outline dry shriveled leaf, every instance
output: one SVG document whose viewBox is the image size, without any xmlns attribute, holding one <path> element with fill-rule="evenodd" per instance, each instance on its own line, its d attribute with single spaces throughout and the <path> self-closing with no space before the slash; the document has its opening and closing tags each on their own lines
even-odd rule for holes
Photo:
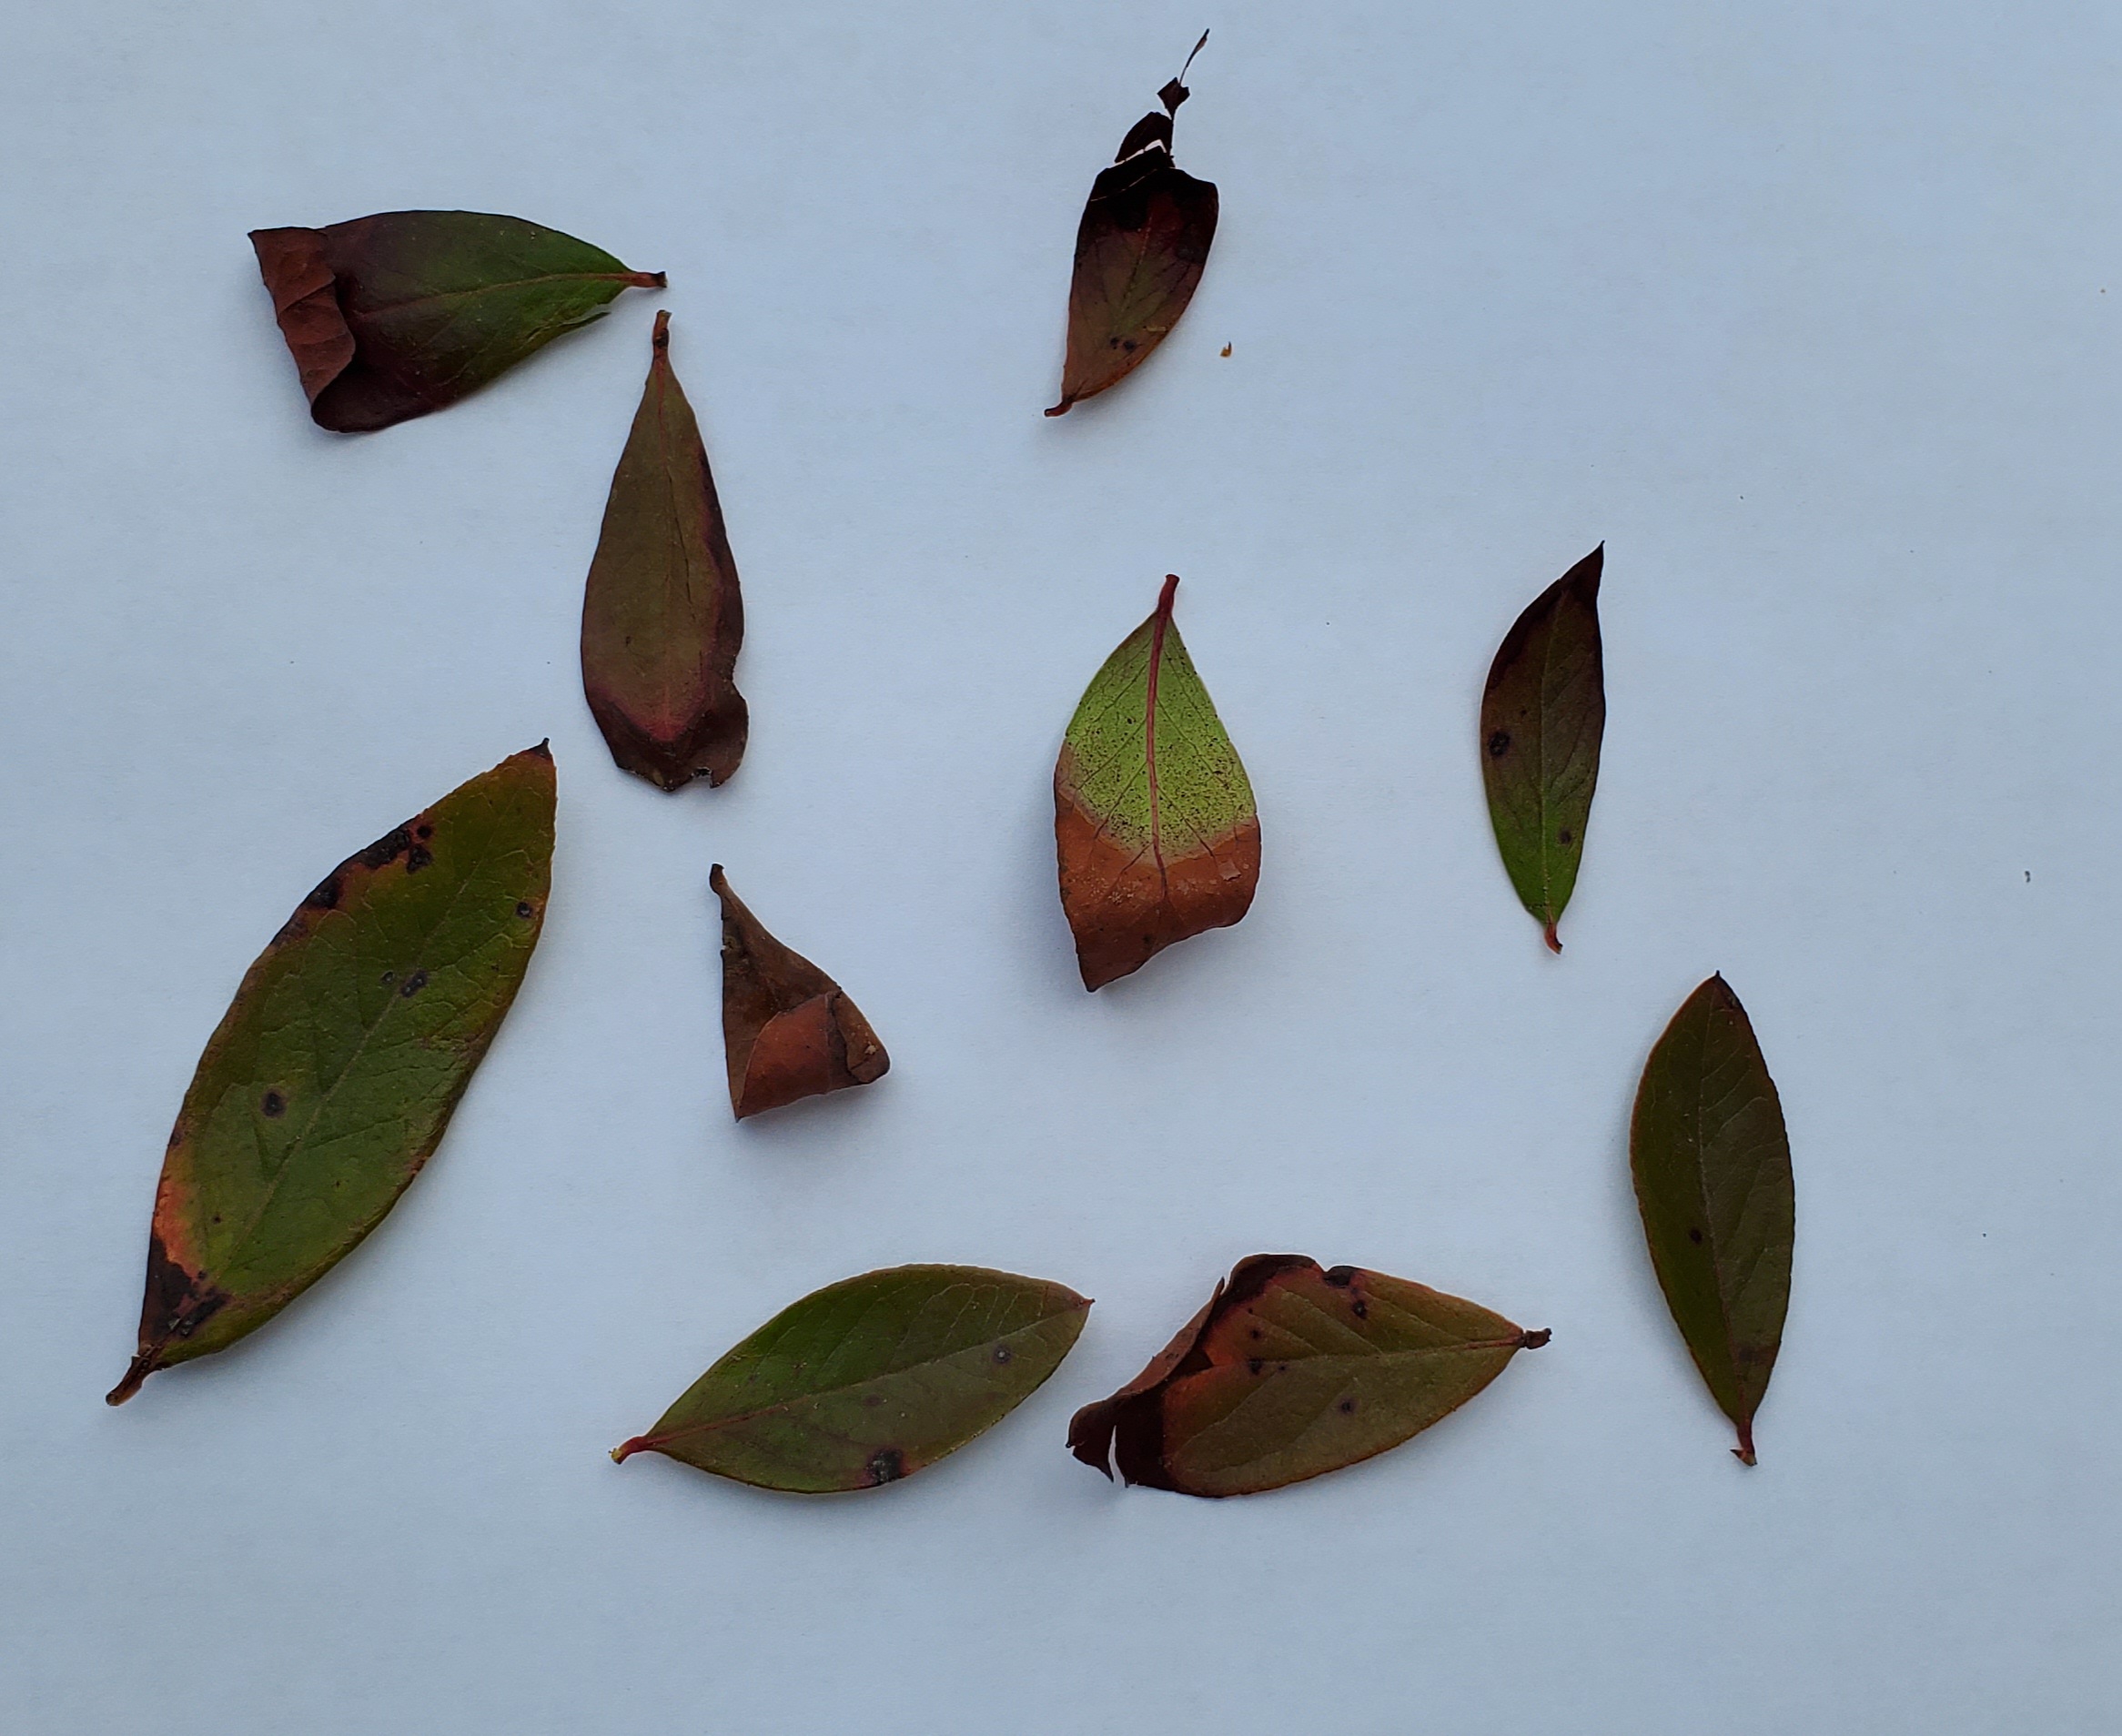
<svg viewBox="0 0 2122 1736">
<path fill-rule="evenodd" d="M 733 1108 L 738 1119 L 811 1096 L 873 1082 L 888 1071 L 889 1056 L 859 1009 L 831 978 L 770 934 L 732 890 L 720 864 L 712 866 L 710 884 L 721 901 L 722 916 L 723 1022 L 726 1063 Z"/>
<path fill-rule="evenodd" d="M 454 403 L 567 331 L 601 317 L 607 304 L 628 286 L 662 288 L 664 275 L 632 271 L 605 251 L 564 234 L 511 217 L 458 211 L 403 211 L 380 214 L 318 228 L 286 227 L 255 230 L 249 237 L 318 425 L 341 433 L 379 429 Z"/>
<path fill-rule="evenodd" d="M 1206 31 L 1177 76 L 1158 93 L 1161 108 L 1146 115 L 1127 134 L 1113 164 L 1096 177 L 1080 222 L 1076 246 L 1061 399 L 1045 414 L 1062 416 L 1076 402 L 1107 389 L 1145 360 L 1175 326 L 1196 291 L 1212 243 L 1218 215 L 1218 187 L 1177 169 L 1172 154 L 1174 117 L 1189 93 L 1182 79 L 1208 36 Z"/>
<path fill-rule="evenodd" d="M 1703 983 L 1676 1013 L 1648 1059 L 1636 1096 L 1631 1128 L 1632 1170 L 1650 1255 L 1674 1319 L 1714 1399 L 1737 1428 L 1736 1456 L 1748 1466 L 1756 1462 L 1752 1426 L 1776 1361 L 1787 1307 L 1794 1239 L 1794 1190 L 1789 1147 L 1779 1096 L 1744 1008 L 1720 974 Z"/>
<path fill-rule="evenodd" d="M 763 1488 L 813 1493 L 869 1489 L 908 1477 L 988 1429 L 1043 1384 L 1074 1345 L 1091 1303 L 1062 1285 L 977 1267 L 920 1264 L 874 1272 L 826 1287 L 783 1311 L 717 1361 L 648 1431 L 613 1450 L 615 1461 L 650 1449 L 714 1473 Z"/>
<path fill-rule="evenodd" d="M 1426 1428 L 1480 1392 L 1520 1350 L 1546 1344 L 1548 1331 L 1525 1331 L 1492 1311 L 1409 1281 L 1344 1266 L 1324 1270 L 1305 1256 L 1260 1256 L 1241 1261 L 1204 1307 L 1131 1383 L 1108 1398 L 1082 1408 L 1072 1421 L 1068 1444 L 1078 1459 L 1126 1482 L 1208 1497 L 1261 1492 L 1323 1474 L 1383 1452 Z"/>
<path fill-rule="evenodd" d="M 666 790 L 677 790 L 698 774 L 719 785 L 735 772 L 747 744 L 748 710 L 733 677 L 744 631 L 739 580 L 699 427 L 668 359 L 669 315 L 659 310 L 654 329 L 652 363 L 637 413 L 613 478 L 585 591 L 581 658 L 587 700 L 618 764 Z"/>
<path fill-rule="evenodd" d="M 1067 728 L 1055 773 L 1059 894 L 1075 938 L 1084 985 L 1091 991 L 1136 970 L 1164 947 L 1208 929 L 1238 923 L 1248 912 L 1257 886 L 1260 856 L 1259 823 L 1250 782 L 1172 620 L 1177 577 L 1169 575 L 1152 615 L 1110 655 L 1087 688 Z"/>
<path fill-rule="evenodd" d="M 1602 640 L 1596 605 L 1604 559 L 1602 544 L 1539 596 L 1518 618 L 1496 654 L 1486 683 L 1480 714 L 1481 761 L 1491 820 L 1506 869 L 1524 905 L 1542 924 L 1548 946 L 1561 952 L 1556 926 L 1574 888 L 1597 777 L 1605 714 Z"/>
<path fill-rule="evenodd" d="M 153 1371 L 223 1349 L 265 1323 L 344 1257 L 381 1220 L 431 1154 L 520 984 L 541 926 L 550 883 L 555 785 L 551 756 L 541 743 L 472 780 L 340 865 L 309 893 L 247 974 L 201 1058 L 169 1140 L 154 1210 L 137 1355 L 109 1402 L 123 1403 Z"/>
</svg>

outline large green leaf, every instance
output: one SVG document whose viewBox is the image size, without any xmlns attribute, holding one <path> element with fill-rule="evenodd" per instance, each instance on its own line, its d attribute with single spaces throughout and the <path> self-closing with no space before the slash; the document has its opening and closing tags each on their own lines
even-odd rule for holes
<svg viewBox="0 0 2122 1736">
<path fill-rule="evenodd" d="M 663 287 L 663 274 L 632 271 L 611 254 L 574 237 L 512 217 L 459 211 L 405 211 L 381 214 L 318 228 L 286 227 L 252 231 L 250 238 L 318 424 L 342 433 L 379 429 L 452 404 L 562 334 L 601 317 L 609 302 L 627 287 Z"/>
<path fill-rule="evenodd" d="M 659 311 L 654 328 L 652 363 L 633 423 L 613 477 L 585 592 L 581 650 L 587 700 L 618 764 L 668 791 L 705 774 L 712 787 L 728 780 L 742 759 L 748 733 L 748 708 L 733 678 L 744 629 L 738 574 L 698 424 L 668 358 L 669 315 Z"/>
<path fill-rule="evenodd" d="M 1074 934 L 1083 981 L 1091 991 L 1137 969 L 1162 948 L 1208 929 L 1237 923 L 1249 908 L 1259 873 L 1260 833 L 1251 785 L 1171 617 L 1178 578 L 1167 577 L 1156 611 L 1105 662 L 1086 690 L 1066 731 L 1056 770 L 1056 837 L 1061 902 Z"/>
<path fill-rule="evenodd" d="M 1189 96 L 1182 72 L 1158 93 L 1161 108 L 1147 115 L 1126 135 L 1113 165 L 1098 174 L 1080 220 L 1072 276 L 1062 397 L 1046 414 L 1059 417 L 1082 399 L 1106 390 L 1141 364 L 1172 329 L 1188 305 L 1205 267 L 1218 218 L 1218 189 L 1177 169 L 1171 155 L 1176 109 Z M 1208 40 L 1205 31 L 1193 54 Z"/>
<path fill-rule="evenodd" d="M 1794 1234 L 1794 1179 L 1781 1102 L 1744 1008 L 1720 974 L 1702 984 L 1676 1013 L 1646 1063 L 1634 1105 L 1631 1135 L 1632 1169 L 1651 1257 L 1673 1317 L 1715 1400 L 1738 1428 L 1736 1454 L 1746 1465 L 1755 1463 L 1752 1425 L 1777 1358 L 1789 1295 Z"/>
<path fill-rule="evenodd" d="M 1556 925 L 1574 890 L 1597 777 L 1605 712 L 1602 643 L 1596 606 L 1604 554 L 1602 544 L 1540 595 L 1519 617 L 1498 651 L 1487 681 L 1480 715 L 1481 760 L 1492 823 L 1507 871 L 1524 906 L 1542 924 L 1548 945 L 1561 952 Z"/>
<path fill-rule="evenodd" d="M 1044 1382 L 1075 1343 L 1091 1303 L 1063 1286 L 984 1268 L 917 1264 L 872 1273 L 828 1286 L 784 1309 L 716 1362 L 648 1431 L 613 1450 L 615 1460 L 652 1449 L 713 1473 L 761 1487 L 800 1492 L 829 1492 L 874 1487 L 902 1479 L 955 1450 L 997 1422 Z"/>
<path fill-rule="evenodd" d="M 137 1356 L 109 1401 L 124 1402 L 153 1371 L 220 1350 L 261 1326 L 349 1252 L 385 1215 L 432 1152 L 520 986 L 541 926 L 550 882 L 555 784 L 551 756 L 541 744 L 479 776 L 341 864 L 310 893 L 249 969 L 203 1055 L 169 1138 L 153 1216 Z"/>
<path fill-rule="evenodd" d="M 1124 1481 L 1210 1498 L 1258 1492 L 1300 1481 L 1377 1455 L 1428 1428 L 1486 1388 L 1519 1350 L 1544 1345 L 1548 1331 L 1528 1332 L 1484 1307 L 1409 1281 L 1344 1266 L 1325 1271 L 1308 1257 L 1254 1256 L 1241 1262 L 1198 1315 L 1121 1391 L 1078 1412 L 1069 1429 L 1069 1447 L 1081 1460 Z"/>
</svg>

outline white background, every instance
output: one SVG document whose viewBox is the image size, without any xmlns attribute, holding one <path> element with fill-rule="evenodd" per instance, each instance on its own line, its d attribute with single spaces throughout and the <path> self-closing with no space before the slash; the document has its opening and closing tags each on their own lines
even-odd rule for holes
<svg viewBox="0 0 2122 1736">
<path fill-rule="evenodd" d="M 2118 1727 L 2117 925 L 2122 15 L 2108 5 L 1290 5 L 1117 0 L 907 5 L 275 4 L 15 6 L 0 80 L 0 500 L 5 1195 L 0 1203 L 0 1720 L 11 1732 L 1040 1734 L 1046 1732 L 2095 1732 Z M 550 734 L 561 775 L 555 898 L 525 990 L 430 1169 L 359 1254 L 256 1338 L 104 1408 L 131 1348 L 152 1185 L 177 1098 L 243 967 L 322 872 L 462 779 Z M 1224 1504 L 1111 1488 L 1062 1450 L 1070 1410 L 1130 1377 L 1238 1257 L 1266 1249 L 1380 1267 L 1470 1296 L 1555 1337 L 1435 1431 L 1368 1466 Z M 610 1448 L 764 1317 L 823 1282 L 902 1260 L 971 1261 L 1058 1279 L 1098 1298 L 1079 1348 L 993 1434 L 902 1487 L 844 1499 L 777 1499 Z M 671 276 L 460 408 L 365 439 L 312 428 L 244 234 L 414 206 L 519 213 Z M 1258 791 L 1266 863 L 1251 916 L 1087 997 L 1054 896 L 1048 776 L 1070 707 L 1175 570 L 1181 625 Z M 1663 1313 L 1632 1212 L 1623 1136 L 1642 1059 L 1680 999 L 1721 967 L 1749 1006 L 1787 1105 L 1800 1219 L 1790 1326 L 1748 1473 Z M 613 769 L 581 701 L 574 649 L 582 579 L 661 304 L 708 438 L 744 581 L 752 746 L 732 785 L 668 797 Z M 1583 876 L 1554 960 L 1502 875 L 1482 806 L 1473 719 L 1488 658 L 1521 605 L 1601 539 L 1611 722 Z M 1052 422 L 1072 233 L 1091 178 L 1208 23 L 1177 155 L 1222 188 L 1222 226 L 1199 297 L 1164 351 L 1113 394 Z M 734 1127 L 722 1090 L 711 861 L 770 925 L 849 988 L 892 1050 L 883 1084 Z"/>
</svg>

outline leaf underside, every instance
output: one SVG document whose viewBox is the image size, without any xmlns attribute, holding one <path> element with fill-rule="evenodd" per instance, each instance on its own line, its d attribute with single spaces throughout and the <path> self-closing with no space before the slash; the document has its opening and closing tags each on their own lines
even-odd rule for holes
<svg viewBox="0 0 2122 1736">
<path fill-rule="evenodd" d="M 266 1322 L 350 1251 L 388 1212 L 438 1145 L 454 1109 L 515 995 L 540 934 L 550 884 L 555 787 L 551 755 L 542 745 L 505 760 L 341 864 L 306 898 L 248 971 L 202 1055 L 169 1140 L 155 1205 L 137 1358 L 109 1401 L 128 1398 L 150 1372 L 223 1349 Z"/>
<path fill-rule="evenodd" d="M 810 1494 L 860 1489 L 900 1480 L 963 1446 L 1014 1409 L 1051 1375 L 1080 1334 L 1090 1301 L 1061 1285 L 978 1267 L 920 1264 L 874 1272 L 828 1286 L 783 1310 L 718 1360 L 649 1430 L 613 1451 L 615 1460 L 652 1449 L 721 1476 L 764 1488 Z"/>
<path fill-rule="evenodd" d="M 722 921 L 723 1023 L 726 1063 L 733 1109 L 739 1119 L 811 1096 L 874 1082 L 889 1069 L 888 1055 L 857 1006 L 831 978 L 770 934 L 730 888 L 720 863 L 713 866 L 710 884 L 721 901 Z"/>
<path fill-rule="evenodd" d="M 458 211 L 405 211 L 380 214 L 318 228 L 288 227 L 254 230 L 249 237 L 317 424 L 337 432 L 373 431 L 451 405 L 571 329 L 601 317 L 607 304 L 627 287 L 663 287 L 663 274 L 631 271 L 613 256 L 571 237 L 512 217 Z"/>
<path fill-rule="evenodd" d="M 1153 614 L 1114 651 L 1087 687 L 1066 732 L 1055 772 L 1056 847 L 1061 902 L 1075 938 L 1082 980 L 1091 991 L 1136 970 L 1164 947 L 1211 928 L 1235 924 L 1247 914 L 1258 883 L 1260 845 L 1258 814 L 1250 782 L 1171 617 L 1177 579 L 1169 575 Z"/>
<path fill-rule="evenodd" d="M 1211 1498 L 1282 1488 L 1373 1457 L 1425 1429 L 1481 1391 L 1519 1350 L 1545 1344 L 1549 1333 L 1525 1331 L 1491 1311 L 1409 1281 L 1344 1266 L 1324 1271 L 1308 1257 L 1254 1256 L 1239 1263 L 1200 1311 L 1127 1388 L 1076 1414 L 1068 1442 L 1078 1459 L 1125 1482 Z"/>
<path fill-rule="evenodd" d="M 1561 951 L 1556 928 L 1577 879 L 1597 776 L 1605 712 L 1602 645 L 1596 605 L 1604 556 L 1602 544 L 1573 567 L 1523 611 L 1499 648 L 1487 680 L 1480 712 L 1481 762 L 1491 821 L 1503 862 L 1521 900 L 1542 926 L 1549 946 Z"/>
<path fill-rule="evenodd" d="M 1676 1013 L 1647 1061 L 1636 1097 L 1631 1128 L 1632 1171 L 1651 1257 L 1674 1320 L 1716 1402 L 1736 1427 L 1742 1462 L 1755 1463 L 1752 1425 L 1777 1358 L 1788 1301 L 1794 1236 L 1794 1191 L 1788 1141 L 1778 1095 L 1744 1008 L 1720 974 L 1702 984 Z"/>
<path fill-rule="evenodd" d="M 600 537 L 585 588 L 581 652 L 586 698 L 618 765 L 668 791 L 704 775 L 712 787 L 727 781 L 741 762 L 748 736 L 748 710 L 733 677 L 744 631 L 739 580 L 698 423 L 668 359 L 669 315 L 659 311 L 643 394 L 611 486 Z"/>
<path fill-rule="evenodd" d="M 1165 108 L 1146 115 L 1126 136 L 1114 163 L 1097 176 L 1079 224 L 1075 251 L 1061 399 L 1046 415 L 1063 415 L 1076 403 L 1108 389 L 1143 362 L 1176 325 L 1195 292 L 1210 250 L 1218 216 L 1218 188 L 1178 169 L 1172 160 L 1173 116 L 1189 93 L 1175 79 L 1159 94 Z"/>
</svg>

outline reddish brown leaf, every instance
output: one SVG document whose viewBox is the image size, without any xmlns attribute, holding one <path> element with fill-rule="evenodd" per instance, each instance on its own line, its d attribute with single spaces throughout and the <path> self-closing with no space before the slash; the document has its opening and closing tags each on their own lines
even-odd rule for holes
<svg viewBox="0 0 2122 1736">
<path fill-rule="evenodd" d="M 1069 1446 L 1079 1460 L 1127 1482 L 1208 1497 L 1258 1492 L 1314 1477 L 1385 1451 L 1433 1424 L 1481 1390 L 1519 1350 L 1546 1344 L 1547 1331 L 1528 1332 L 1487 1309 L 1408 1281 L 1343 1266 L 1327 1272 L 1305 1256 L 1255 1256 L 1241 1261 L 1200 1312 L 1125 1388 L 1079 1411 L 1070 1425 Z"/>
<path fill-rule="evenodd" d="M 599 541 L 585 587 L 581 656 L 587 700 L 617 763 L 669 792 L 703 774 L 713 786 L 726 781 L 739 766 L 748 738 L 748 709 L 733 679 L 744 629 L 738 574 L 697 421 L 668 359 L 669 316 L 658 312 L 643 394 L 611 483 Z"/>
<path fill-rule="evenodd" d="M 725 1051 L 732 1105 L 738 1119 L 811 1096 L 873 1082 L 888 1071 L 889 1056 L 858 1008 L 830 977 L 771 935 L 730 888 L 720 863 L 712 870 L 711 885 L 722 902 Z"/>
<path fill-rule="evenodd" d="M 619 259 L 577 238 L 510 217 L 449 210 L 384 213 L 318 228 L 288 227 L 254 230 L 250 237 L 281 328 L 318 425 L 342 433 L 379 429 L 452 404 L 565 332 L 601 317 L 606 305 L 627 287 L 663 287 L 663 274 L 630 271 Z"/>
<path fill-rule="evenodd" d="M 1188 96 L 1182 72 L 1158 93 L 1163 110 L 1147 113 L 1127 135 L 1112 165 L 1097 176 L 1080 222 L 1076 246 L 1061 399 L 1045 414 L 1061 416 L 1078 401 L 1105 390 L 1134 369 L 1157 348 L 1185 311 L 1202 275 L 1218 219 L 1217 187 L 1179 171 L 1172 160 L 1173 125 L 1177 108 Z M 1186 65 L 1208 40 L 1206 31 Z"/>
</svg>

